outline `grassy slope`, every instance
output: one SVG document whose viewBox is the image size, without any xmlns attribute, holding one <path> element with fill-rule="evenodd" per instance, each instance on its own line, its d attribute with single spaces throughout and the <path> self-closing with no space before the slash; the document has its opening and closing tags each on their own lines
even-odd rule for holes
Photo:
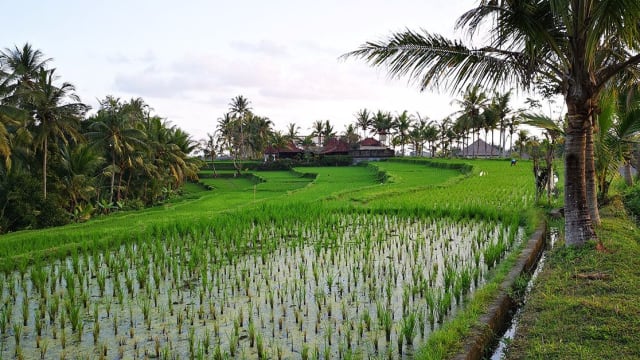
<svg viewBox="0 0 640 360">
<path fill-rule="evenodd" d="M 603 253 L 595 250 L 593 244 L 580 249 L 565 248 L 561 243 L 551 251 L 544 269 L 540 275 L 525 307 L 519 330 L 508 354 L 510 359 L 640 359 L 640 230 L 625 214 L 620 205 L 613 205 L 603 210 L 603 225 L 598 233 L 609 252 Z M 582 278 L 588 274 L 603 274 L 605 279 L 594 279 Z"/>
<path fill-rule="evenodd" d="M 281 186 L 279 191 L 262 191 L 263 187 L 271 186 L 269 182 L 257 183 L 247 178 L 227 179 L 206 179 L 202 182 L 214 187 L 213 191 L 197 191 L 197 187 L 189 186 L 188 199 L 180 201 L 170 201 L 162 205 L 138 211 L 129 211 L 96 218 L 85 223 L 73 224 L 57 228 L 23 231 L 0 236 L 0 266 L 4 267 L 7 257 L 17 254 L 27 254 L 31 252 L 56 251 L 50 247 L 72 247 L 87 241 L 99 242 L 123 236 L 133 236 L 150 231 L 153 227 L 160 228 L 181 221 L 190 220 L 197 221 L 210 218 L 221 212 L 252 206 L 268 198 L 283 196 L 295 188 L 305 186 L 311 179 L 293 186 Z M 286 179 L 300 179 L 299 175 L 289 172 L 282 172 L 282 174 L 265 174 L 268 180 L 270 176 Z M 254 184 L 256 188 L 254 199 Z"/>
</svg>

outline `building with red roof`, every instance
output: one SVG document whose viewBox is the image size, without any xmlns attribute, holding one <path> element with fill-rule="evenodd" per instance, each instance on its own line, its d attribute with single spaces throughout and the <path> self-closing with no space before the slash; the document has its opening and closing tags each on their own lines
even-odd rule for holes
<svg viewBox="0 0 640 360">
<path fill-rule="evenodd" d="M 270 156 L 275 159 L 276 158 L 294 158 L 301 155 L 304 151 L 296 146 L 294 142 L 290 141 L 287 145 L 281 147 L 277 147 L 269 146 L 264 150 L 265 159 Z"/>
</svg>

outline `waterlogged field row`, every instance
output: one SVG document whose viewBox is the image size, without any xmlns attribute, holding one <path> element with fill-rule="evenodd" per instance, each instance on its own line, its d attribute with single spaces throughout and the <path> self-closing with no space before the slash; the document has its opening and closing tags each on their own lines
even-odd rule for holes
<svg viewBox="0 0 640 360">
<path fill-rule="evenodd" d="M 312 219 L 281 221 L 258 220 L 237 222 L 196 231 L 149 237 L 122 246 L 116 251 L 87 250 L 51 264 L 37 264 L 0 276 L 0 358 L 41 358 L 222 358 L 226 357 L 323 359 L 376 357 L 397 359 L 406 357 L 463 304 L 468 297 L 491 276 L 491 270 L 521 239 L 524 233 L 517 220 L 508 223 L 496 221 L 355 213 L 327 213 Z"/>
</svg>

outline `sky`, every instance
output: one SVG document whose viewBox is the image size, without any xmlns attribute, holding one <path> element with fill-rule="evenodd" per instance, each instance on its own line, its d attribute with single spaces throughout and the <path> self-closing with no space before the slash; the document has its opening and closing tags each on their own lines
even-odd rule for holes
<svg viewBox="0 0 640 360">
<path fill-rule="evenodd" d="M 407 78 L 391 79 L 383 69 L 372 68 L 359 59 L 344 60 L 339 57 L 368 41 L 380 40 L 397 31 L 422 29 L 452 37 L 461 37 L 454 30 L 455 19 L 478 2 L 470 0 L 362 0 L 295 1 L 291 0 L 249 1 L 189 0 L 177 1 L 155 0 L 113 0 L 109 1 L 63 0 L 23 0 L 2 4 L 0 48 L 20 47 L 27 42 L 50 58 L 61 80 L 73 83 L 82 101 L 97 109 L 99 100 L 111 94 L 124 100 L 140 97 L 159 115 L 191 134 L 196 141 L 215 131 L 217 121 L 228 109 L 232 98 L 242 95 L 249 99 L 254 113 L 270 118 L 276 129 L 284 131 L 289 123 L 298 124 L 301 134 L 309 134 L 314 120 L 329 120 L 337 132 L 342 132 L 347 124 L 355 121 L 355 114 L 360 109 L 389 111 L 395 114 L 404 110 L 438 121 L 458 110 L 452 101 L 460 94 L 451 95 L 447 90 L 420 92 L 418 86 Z"/>
</svg>

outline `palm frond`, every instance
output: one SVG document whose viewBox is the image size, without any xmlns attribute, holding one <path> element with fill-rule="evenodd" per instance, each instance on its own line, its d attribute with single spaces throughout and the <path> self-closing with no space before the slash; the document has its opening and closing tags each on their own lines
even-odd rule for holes
<svg viewBox="0 0 640 360">
<path fill-rule="evenodd" d="M 407 76 L 418 81 L 422 91 L 428 88 L 437 88 L 443 85 L 448 86 L 452 93 L 457 93 L 470 84 L 477 84 L 489 87 L 494 87 L 506 84 L 514 83 L 527 86 L 526 75 L 521 66 L 521 54 L 490 47 L 478 48 L 467 47 L 462 41 L 447 39 L 440 35 L 426 32 L 419 33 L 409 30 L 404 32 L 392 34 L 387 40 L 378 42 L 368 42 L 356 50 L 342 55 L 342 59 L 353 57 L 363 59 L 371 65 L 377 67 L 386 66 L 390 75 L 397 77 Z"/>
<path fill-rule="evenodd" d="M 543 129 L 556 134 L 564 136 L 565 133 L 563 128 L 555 121 L 546 115 L 540 114 L 525 113 L 521 115 L 522 119 L 521 123 L 536 127 L 540 129 Z"/>
</svg>

